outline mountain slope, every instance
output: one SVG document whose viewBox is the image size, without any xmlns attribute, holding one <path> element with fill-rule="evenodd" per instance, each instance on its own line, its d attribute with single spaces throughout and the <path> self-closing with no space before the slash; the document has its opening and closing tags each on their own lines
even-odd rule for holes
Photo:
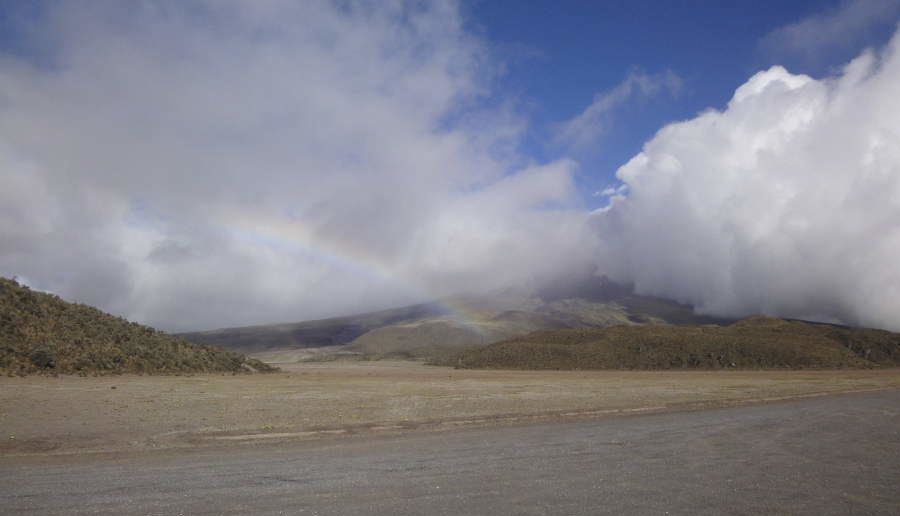
<svg viewBox="0 0 900 516">
<path fill-rule="evenodd" d="M 596 278 L 547 291 L 533 293 L 510 289 L 486 295 L 456 297 L 437 303 L 423 304 L 359 315 L 288 324 L 252 326 L 182 334 L 188 339 L 246 353 L 255 353 L 328 347 L 335 353 L 349 353 L 378 357 L 430 357 L 473 346 L 480 346 L 543 329 L 598 327 L 626 324 L 698 324 L 724 322 L 720 319 L 696 315 L 690 306 L 652 297 L 633 294 L 630 287 L 613 284 L 604 278 Z"/>
<path fill-rule="evenodd" d="M 66 302 L 54 295 L 34 291 L 11 280 L 0 277 L 0 371 L 10 374 L 110 374 L 125 373 L 166 374 L 214 372 L 271 371 L 272 367 L 253 359 L 208 346 L 193 344 L 182 338 L 173 337 L 157 330 L 118 318 L 86 305 Z"/>
<path fill-rule="evenodd" d="M 698 326 L 655 325 L 540 331 L 476 349 L 470 349 L 443 361 L 445 365 L 470 368 L 536 369 L 666 369 L 689 368 L 709 369 L 722 368 L 845 368 L 900 367 L 900 334 L 880 330 L 851 328 L 763 317 L 752 317 L 727 326 L 706 325 Z"/>
<path fill-rule="evenodd" d="M 292 323 L 248 326 L 178 334 L 190 341 L 219 346 L 234 351 L 248 353 L 273 350 L 296 349 L 344 345 L 372 330 L 398 323 L 413 321 L 442 316 L 447 310 L 435 304 L 422 304 L 356 315 Z"/>
<path fill-rule="evenodd" d="M 622 306 L 615 303 L 601 303 L 578 299 L 569 299 L 546 302 L 532 298 L 523 301 L 517 306 L 494 304 L 482 297 L 471 301 L 456 300 L 458 306 L 478 307 L 468 309 L 468 319 L 461 319 L 457 316 L 432 317 L 398 323 L 374 329 L 360 336 L 347 346 L 347 351 L 354 351 L 367 356 L 386 357 L 394 356 L 418 358 L 443 355 L 451 351 L 473 346 L 480 346 L 543 329 L 608 326 L 614 324 L 632 324 L 634 317 Z M 502 308 L 490 310 L 491 306 Z"/>
</svg>

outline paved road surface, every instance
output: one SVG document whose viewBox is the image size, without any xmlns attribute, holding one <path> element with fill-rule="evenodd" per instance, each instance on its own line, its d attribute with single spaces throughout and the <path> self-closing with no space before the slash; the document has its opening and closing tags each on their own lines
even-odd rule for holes
<svg viewBox="0 0 900 516">
<path fill-rule="evenodd" d="M 59 461 L 0 461 L 0 514 L 272 514 L 341 515 L 538 514 L 561 515 L 616 514 L 900 514 L 900 391 L 882 391 L 699 412 L 657 414 L 590 421 L 417 434 L 387 438 L 351 438 L 337 441 L 242 447 L 153 456 Z"/>
</svg>

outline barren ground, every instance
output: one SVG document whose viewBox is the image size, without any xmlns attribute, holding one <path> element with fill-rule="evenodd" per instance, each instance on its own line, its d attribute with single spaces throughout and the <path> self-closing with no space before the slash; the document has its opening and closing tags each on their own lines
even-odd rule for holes
<svg viewBox="0 0 900 516">
<path fill-rule="evenodd" d="M 266 375 L 154 377 L 145 376 L 0 378 L 0 455 L 58 454 L 218 445 L 303 439 L 359 433 L 387 433 L 415 429 L 444 429 L 469 425 L 515 423 L 560 418 L 582 418 L 631 413 L 701 408 L 840 392 L 900 388 L 900 370 L 780 371 L 683 371 L 673 372 L 452 370 L 409 362 L 341 362 L 290 364 L 283 373 Z"/>
</svg>

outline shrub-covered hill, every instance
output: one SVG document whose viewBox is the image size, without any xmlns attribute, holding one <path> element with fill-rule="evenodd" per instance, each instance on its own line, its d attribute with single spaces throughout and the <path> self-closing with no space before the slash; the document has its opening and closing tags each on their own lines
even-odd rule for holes
<svg viewBox="0 0 900 516">
<path fill-rule="evenodd" d="M 67 302 L 54 295 L 34 291 L 11 280 L 0 277 L 0 371 L 9 374 L 116 374 L 120 373 L 171 374 L 210 372 L 268 372 L 276 369 L 259 361 L 209 346 L 197 345 L 146 326 L 129 322 L 86 305 Z"/>
<path fill-rule="evenodd" d="M 768 368 L 863 368 L 900 366 L 900 334 L 875 329 L 860 329 L 763 317 L 752 317 L 727 326 L 673 326 L 665 325 L 617 326 L 595 329 L 573 329 L 540 331 L 477 349 L 472 349 L 442 360 L 443 364 L 466 368 L 539 369 L 706 369 L 729 368 L 759 369 Z"/>
</svg>

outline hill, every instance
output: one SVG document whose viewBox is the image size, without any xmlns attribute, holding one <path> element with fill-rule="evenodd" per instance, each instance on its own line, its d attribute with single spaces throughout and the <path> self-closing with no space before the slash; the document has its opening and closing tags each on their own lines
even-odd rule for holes
<svg viewBox="0 0 900 516">
<path fill-rule="evenodd" d="M 708 325 L 680 326 L 663 325 L 615 326 L 605 328 L 538 331 L 519 337 L 462 352 L 441 361 L 445 365 L 467 368 L 535 369 L 631 369 L 806 368 L 863 368 L 900 366 L 900 334 L 879 330 L 854 328 L 754 316 L 727 326 Z"/>
<path fill-rule="evenodd" d="M 447 310 L 435 304 L 420 304 L 405 307 L 348 316 L 291 323 L 247 326 L 183 333 L 179 335 L 193 342 L 219 346 L 237 352 L 250 353 L 275 350 L 298 349 L 344 345 L 374 329 L 408 321 L 422 320 L 445 315 Z"/>
<path fill-rule="evenodd" d="M 114 374 L 122 373 L 171 374 L 209 372 L 267 372 L 275 369 L 259 361 L 209 346 L 193 344 L 182 338 L 174 337 L 149 327 L 126 321 L 86 305 L 67 302 L 54 295 L 34 291 L 11 280 L 0 277 L 0 372 L 11 374 Z"/>
<path fill-rule="evenodd" d="M 601 277 L 551 291 L 525 292 L 512 289 L 479 296 L 461 296 L 437 302 L 350 316 L 304 322 L 223 329 L 181 334 L 192 341 L 206 343 L 245 353 L 263 353 L 317 348 L 317 354 L 351 354 L 373 357 L 429 358 L 526 334 L 538 330 L 655 323 L 686 324 L 715 323 L 723 320 L 696 315 L 690 306 L 661 299 L 633 294 L 630 287 L 613 284 Z"/>
<path fill-rule="evenodd" d="M 428 317 L 404 321 L 373 329 L 358 337 L 346 346 L 346 350 L 374 357 L 429 358 L 473 346 L 480 346 L 543 329 L 560 328 L 596 327 L 618 324 L 634 324 L 641 319 L 620 304 L 613 302 L 599 302 L 582 299 L 563 299 L 548 302 L 538 298 L 526 297 L 514 302 L 508 297 L 501 301 L 488 296 L 454 300 L 454 306 L 463 307 L 466 318 L 462 318 L 458 315 Z"/>
</svg>

